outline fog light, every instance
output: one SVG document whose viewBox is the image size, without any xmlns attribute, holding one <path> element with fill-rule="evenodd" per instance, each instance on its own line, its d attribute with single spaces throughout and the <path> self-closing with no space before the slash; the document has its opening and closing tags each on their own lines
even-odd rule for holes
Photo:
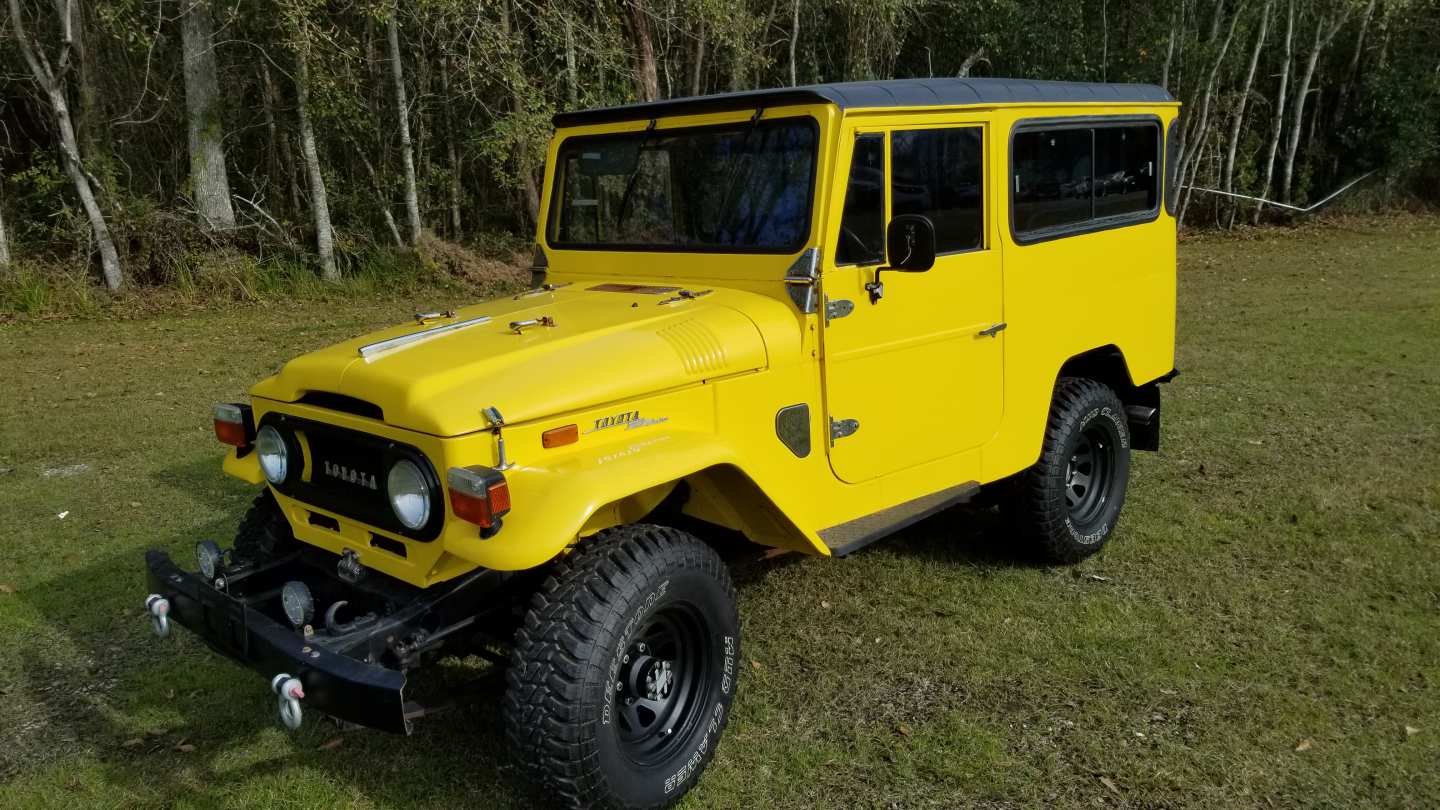
<svg viewBox="0 0 1440 810">
<path fill-rule="evenodd" d="M 223 561 L 223 552 L 217 544 L 210 540 L 202 540 L 196 544 L 196 554 L 199 571 L 205 579 L 213 581 L 219 571 Z"/>
<path fill-rule="evenodd" d="M 310 623 L 314 614 L 314 600 L 309 588 L 305 583 L 298 581 L 289 581 L 283 587 L 281 596 L 283 609 L 288 620 L 297 628 L 302 627 Z"/>
</svg>

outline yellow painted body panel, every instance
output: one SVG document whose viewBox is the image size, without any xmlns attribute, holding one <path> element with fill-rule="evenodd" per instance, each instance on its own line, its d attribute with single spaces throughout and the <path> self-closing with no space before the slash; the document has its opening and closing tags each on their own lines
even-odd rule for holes
<svg viewBox="0 0 1440 810">
<path fill-rule="evenodd" d="M 251 390 L 256 420 L 275 410 L 393 439 L 419 448 L 443 479 L 449 467 L 498 464 L 496 438 L 480 411 L 492 406 L 502 411 L 513 509 L 493 539 L 448 513 L 439 537 L 429 542 L 409 540 L 278 495 L 299 539 L 337 553 L 353 548 L 365 565 L 420 586 L 441 582 L 479 566 L 512 571 L 543 564 L 586 535 L 642 516 L 683 480 L 688 489 L 687 513 L 737 530 L 765 545 L 827 555 L 822 530 L 967 482 L 987 483 L 1020 471 L 1037 459 L 1056 375 L 1066 360 L 1093 348 L 1118 347 L 1136 385 L 1154 380 L 1175 367 L 1175 221 L 1162 210 L 1154 221 L 1030 245 L 1017 245 L 1009 229 L 1009 136 L 1021 119 L 1085 115 L 1154 115 L 1167 127 L 1178 105 L 1011 105 L 925 109 L 846 110 L 821 104 L 767 108 L 764 117 L 810 116 L 821 132 L 808 248 L 819 248 L 822 296 L 854 302 L 853 313 L 830 321 L 797 309 L 781 280 L 798 255 L 560 250 L 544 242 L 554 178 L 547 179 L 538 232 L 549 259 L 548 280 L 559 288 L 479 304 L 432 323 L 401 325 L 300 357 Z M 833 261 L 855 133 L 952 126 L 981 127 L 986 158 L 984 247 L 941 257 L 926 274 L 886 273 L 884 300 L 871 306 L 864 290 L 874 267 L 836 267 Z M 799 403 L 809 406 L 809 452 L 798 458 L 777 436 L 776 412 Z M 366 359 L 358 350 L 377 341 L 482 317 L 491 319 Z M 342 394 L 380 407 L 384 421 L 299 402 L 311 392 Z M 661 118 L 658 129 L 748 121 L 753 110 Z M 647 121 L 562 129 L 551 144 L 550 165 L 562 140 L 573 135 L 642 130 Z M 580 426 L 576 444 L 544 449 L 540 434 L 571 423 Z M 712 291 L 699 298 L 665 303 L 674 293 L 601 287 L 627 284 Z M 225 471 L 255 483 L 259 466 L 232 453 Z M 828 419 L 858 419 L 859 431 L 831 444 Z M 404 543 L 405 557 L 370 544 L 371 533 Z M 542 318 L 555 323 L 513 331 L 509 322 Z M 335 519 L 338 531 L 311 524 L 309 511 Z M 1001 321 L 1009 326 L 993 338 L 977 333 Z"/>
</svg>

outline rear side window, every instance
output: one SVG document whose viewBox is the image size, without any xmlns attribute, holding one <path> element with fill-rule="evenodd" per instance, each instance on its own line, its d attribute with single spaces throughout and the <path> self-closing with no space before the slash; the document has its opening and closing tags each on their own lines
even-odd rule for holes
<svg viewBox="0 0 1440 810">
<path fill-rule="evenodd" d="M 891 145 L 892 176 L 891 199 L 892 215 L 919 214 L 927 216 L 935 226 L 937 254 L 981 248 L 983 235 L 982 156 L 982 131 L 980 126 L 894 132 Z"/>
<path fill-rule="evenodd" d="M 1093 131 L 1077 128 L 1020 132 L 1014 137 L 1013 157 L 1016 176 L 1014 194 L 1014 227 L 1017 233 L 1032 232 L 1084 222 L 1092 217 L 1091 195 Z"/>
<path fill-rule="evenodd" d="M 1012 212 L 1014 233 L 1021 243 L 1122 225 L 1132 221 L 1148 221 L 1157 210 L 1160 201 L 1159 170 L 1159 126 L 1151 121 L 1021 130 L 1012 138 Z"/>
<path fill-rule="evenodd" d="M 876 133 L 858 136 L 855 143 L 841 222 L 836 255 L 836 264 L 865 264 L 882 262 L 884 258 L 885 213 L 884 186 L 884 135 Z"/>
</svg>

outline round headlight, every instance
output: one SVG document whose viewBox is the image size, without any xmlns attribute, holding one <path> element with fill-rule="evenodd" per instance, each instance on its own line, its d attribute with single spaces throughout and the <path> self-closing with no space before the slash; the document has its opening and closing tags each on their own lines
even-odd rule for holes
<svg viewBox="0 0 1440 810">
<path fill-rule="evenodd" d="M 265 425 L 259 431 L 256 438 L 256 444 L 260 465 L 265 476 L 270 483 L 279 484 L 285 480 L 288 469 L 288 448 L 282 436 L 273 426 Z"/>
<path fill-rule="evenodd" d="M 202 540 L 196 544 L 196 553 L 199 571 L 206 580 L 214 580 L 222 562 L 223 556 L 222 551 L 216 543 L 210 540 Z"/>
<path fill-rule="evenodd" d="M 406 460 L 399 460 L 391 467 L 387 479 L 387 490 L 394 514 L 405 527 L 414 530 L 421 528 L 428 522 L 430 514 L 430 489 L 420 469 L 413 462 Z"/>
<path fill-rule="evenodd" d="M 314 601 L 308 586 L 299 581 L 289 581 L 283 587 L 281 596 L 283 609 L 288 620 L 297 628 L 310 623 L 314 614 Z"/>
</svg>

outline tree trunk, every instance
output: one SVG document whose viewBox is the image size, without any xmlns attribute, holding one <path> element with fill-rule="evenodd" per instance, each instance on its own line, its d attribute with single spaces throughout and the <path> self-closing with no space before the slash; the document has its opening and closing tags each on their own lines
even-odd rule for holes
<svg viewBox="0 0 1440 810">
<path fill-rule="evenodd" d="M 398 33 L 398 9 L 391 14 L 387 23 L 387 32 L 391 65 L 391 73 L 396 101 L 396 112 L 401 144 L 402 167 L 404 172 L 406 213 L 411 245 L 416 247 L 420 241 L 421 224 L 413 149 L 408 118 L 408 106 L 404 82 Z"/>
<path fill-rule="evenodd" d="M 1293 172 L 1302 133 L 1304 112 L 1310 87 L 1321 53 L 1338 31 L 1348 16 L 1349 12 L 1348 6 L 1340 13 L 1327 32 L 1325 18 L 1317 18 L 1315 33 L 1311 49 L 1297 84 L 1292 114 L 1293 118 L 1282 172 L 1281 201 L 1291 203 Z"/>
<path fill-rule="evenodd" d="M 706 56 L 707 45 L 705 20 L 701 19 L 697 28 L 697 38 L 689 91 L 691 96 L 698 96 L 702 93 L 704 64 Z"/>
<path fill-rule="evenodd" d="M 1265 166 L 1264 180 L 1257 196 L 1263 198 L 1268 194 L 1273 181 L 1274 167 L 1280 141 L 1282 136 L 1284 115 L 1288 97 L 1288 83 L 1293 55 L 1293 35 L 1295 11 L 1295 0 L 1289 0 L 1287 8 L 1287 19 L 1283 47 L 1282 69 L 1274 107 L 1271 138 L 1267 151 Z M 1257 206 L 1253 215 L 1253 223 L 1258 225 L 1264 208 L 1264 203 L 1260 202 Z"/>
<path fill-rule="evenodd" d="M 515 169 L 520 181 L 524 208 L 522 214 L 525 218 L 523 227 L 529 227 L 537 224 L 540 201 L 540 190 L 536 182 L 524 143 L 516 142 L 513 152 L 513 158 Z M 520 68 L 521 60 L 517 54 L 515 69 L 509 77 L 511 93 L 512 110 L 518 114 L 524 109 L 525 101 L 518 84 L 521 73 Z M 502 31 L 507 41 L 522 42 L 519 38 L 513 36 L 511 1 L 507 0 L 502 7 Z M 655 80 L 653 58 L 653 51 L 651 51 L 651 79 Z M 656 90 L 658 96 L 658 84 Z"/>
<path fill-rule="evenodd" d="M 444 122 L 449 181 L 447 185 L 449 214 L 449 238 L 453 241 L 458 241 L 461 237 L 462 226 L 461 211 L 462 197 L 461 166 L 457 142 L 459 138 L 455 117 L 451 112 L 450 62 L 448 55 L 441 58 L 440 80 L 442 101 L 441 110 Z"/>
<path fill-rule="evenodd" d="M 104 282 L 111 292 L 118 292 L 124 281 L 117 251 L 102 211 L 97 201 L 91 177 L 82 162 L 66 95 L 65 76 L 70 64 L 74 10 L 70 0 L 58 0 L 56 4 L 60 20 L 60 52 L 53 66 L 37 42 L 32 40 L 25 28 L 19 0 L 9 0 L 13 31 L 21 52 L 37 83 L 43 90 L 51 106 L 59 136 L 64 170 L 74 186 L 90 225 L 100 256 Z"/>
<path fill-rule="evenodd" d="M 8 232 L 6 228 L 4 216 L 4 196 L 3 192 L 4 176 L 0 173 L 0 271 L 8 269 L 12 260 Z"/>
<path fill-rule="evenodd" d="M 626 22 L 630 33 L 633 55 L 637 100 L 643 102 L 660 100 L 660 93 L 656 60 L 648 13 L 643 0 L 627 0 L 626 5 Z"/>
<path fill-rule="evenodd" d="M 1267 0 L 1261 12 L 1261 19 L 1255 43 L 1251 53 L 1244 82 L 1236 103 L 1227 144 L 1222 177 L 1223 188 L 1228 193 L 1234 193 L 1233 182 L 1234 168 L 1248 100 L 1265 41 L 1274 0 Z M 1229 212 L 1229 221 L 1227 227 L 1233 227 L 1237 208 L 1232 197 Z"/>
<path fill-rule="evenodd" d="M 1377 0 L 1369 0 L 1362 17 L 1356 39 L 1355 45 L 1346 71 L 1342 78 L 1335 106 L 1331 120 L 1331 129 L 1338 129 L 1342 122 L 1343 115 L 1351 86 L 1357 74 L 1369 27 L 1377 4 Z"/>
<path fill-rule="evenodd" d="M 1179 20 L 1177 11 L 1172 10 L 1171 22 L 1165 59 L 1163 63 L 1161 81 L 1161 87 L 1169 92 L 1169 87 L 1171 67 L 1175 49 Z"/>
<path fill-rule="evenodd" d="M 1108 82 L 1108 47 L 1109 39 L 1108 16 L 1108 4 L 1107 0 L 1101 0 L 1101 9 L 1100 22 L 1102 30 L 1101 45 L 1101 82 Z"/>
<path fill-rule="evenodd" d="M 573 110 L 578 104 L 578 80 L 577 63 L 572 19 L 566 14 L 564 21 L 566 72 L 566 82 L 567 98 L 569 105 Z"/>
<path fill-rule="evenodd" d="M 789 79 L 792 87 L 797 85 L 797 50 L 800 16 L 800 0 L 793 0 L 792 7 L 792 26 L 789 43 Z"/>
<path fill-rule="evenodd" d="M 286 127 L 277 127 L 278 143 L 278 159 L 288 195 L 289 209 L 293 215 L 298 215 L 301 209 L 301 196 L 289 131 Z M 279 92 L 272 80 L 268 59 L 261 58 L 261 64 L 265 103 L 269 116 L 274 119 L 274 108 L 279 104 Z"/>
<path fill-rule="evenodd" d="M 208 0 L 189 0 L 188 7 L 183 9 L 182 30 L 183 68 L 185 89 L 190 165 L 190 179 L 195 206 L 202 225 L 211 230 L 235 229 L 236 221 L 230 194 L 223 143 L 223 119 L 214 48 L 213 23 Z"/>
<path fill-rule="evenodd" d="M 333 233 L 324 178 L 322 174 L 309 108 L 310 76 L 307 54 L 303 48 L 296 54 L 297 67 L 296 80 L 297 112 L 302 153 L 309 183 L 310 199 L 316 235 L 317 252 L 320 262 L 322 278 L 327 281 L 338 282 L 340 278 L 334 255 Z"/>
</svg>

